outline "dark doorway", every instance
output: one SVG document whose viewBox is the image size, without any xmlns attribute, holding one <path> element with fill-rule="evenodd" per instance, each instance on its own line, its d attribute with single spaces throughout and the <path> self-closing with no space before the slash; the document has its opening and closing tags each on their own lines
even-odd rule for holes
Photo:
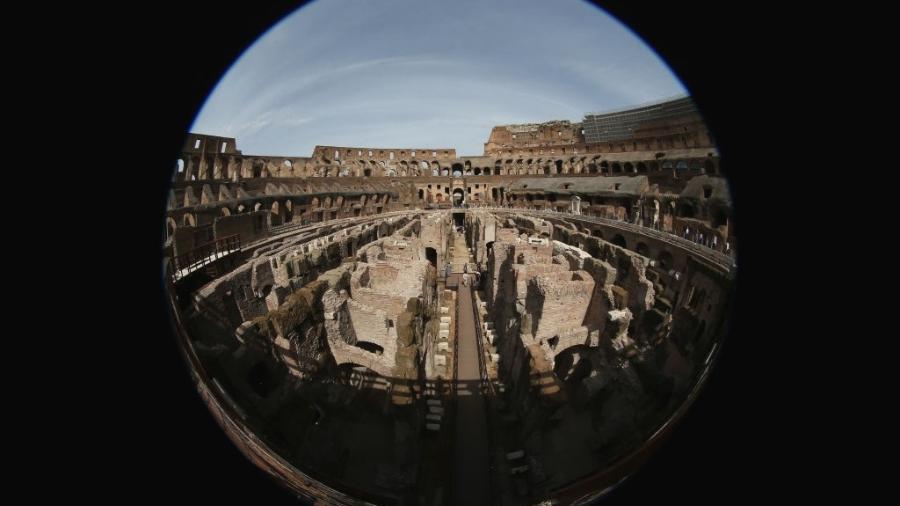
<svg viewBox="0 0 900 506">
<path fill-rule="evenodd" d="M 430 262 L 432 266 L 437 267 L 437 254 L 435 248 L 427 247 L 426 250 L 426 259 Z"/>
</svg>

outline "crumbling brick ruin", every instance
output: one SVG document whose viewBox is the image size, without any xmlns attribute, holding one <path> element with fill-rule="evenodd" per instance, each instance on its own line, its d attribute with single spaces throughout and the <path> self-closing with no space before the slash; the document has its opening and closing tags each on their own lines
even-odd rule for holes
<svg viewBox="0 0 900 506">
<path fill-rule="evenodd" d="M 317 146 L 310 157 L 243 155 L 234 139 L 189 133 L 169 194 L 163 250 L 166 280 L 178 330 L 204 400 L 244 453 L 301 496 L 324 502 L 398 504 L 448 501 L 453 488 L 452 463 L 463 444 L 454 431 L 486 431 L 484 457 L 465 456 L 485 463 L 483 490 L 496 503 L 529 504 L 552 498 L 569 503 L 615 483 L 696 396 L 723 336 L 730 308 L 736 245 L 729 192 L 713 142 L 688 98 L 585 118 L 582 123 L 559 122 L 494 127 L 482 156 L 458 156 L 453 148 L 391 148 Z"/>
</svg>

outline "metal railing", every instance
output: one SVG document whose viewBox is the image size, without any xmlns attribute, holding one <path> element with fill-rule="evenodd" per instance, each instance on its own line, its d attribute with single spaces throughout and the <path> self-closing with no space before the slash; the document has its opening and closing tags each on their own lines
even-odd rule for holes
<svg viewBox="0 0 900 506">
<path fill-rule="evenodd" d="M 174 257 L 175 269 L 173 274 L 176 280 L 178 280 L 195 271 L 213 263 L 226 256 L 240 250 L 241 246 L 240 236 L 237 234 L 221 238 Z"/>
</svg>

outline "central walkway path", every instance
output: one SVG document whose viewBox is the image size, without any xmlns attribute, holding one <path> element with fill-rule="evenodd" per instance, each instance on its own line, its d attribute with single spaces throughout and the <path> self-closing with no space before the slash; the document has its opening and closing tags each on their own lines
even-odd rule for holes
<svg viewBox="0 0 900 506">
<path fill-rule="evenodd" d="M 454 447 L 453 504 L 464 505 L 490 505 L 490 485 L 488 431 L 485 404 L 480 387 L 481 383 L 478 354 L 479 350 L 475 325 L 473 301 L 471 286 L 465 286 L 460 282 L 457 293 L 458 314 L 457 329 L 458 347 L 456 360 L 458 360 L 457 385 L 456 433 Z M 465 250 L 465 242 L 457 235 L 454 246 L 456 255 Z"/>
</svg>

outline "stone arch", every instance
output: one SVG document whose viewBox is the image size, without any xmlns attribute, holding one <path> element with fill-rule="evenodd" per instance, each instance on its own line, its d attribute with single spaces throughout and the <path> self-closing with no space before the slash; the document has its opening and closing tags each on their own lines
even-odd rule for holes
<svg viewBox="0 0 900 506">
<path fill-rule="evenodd" d="M 620 173 L 622 172 L 622 168 L 620 163 L 618 162 L 613 162 L 611 166 L 612 171 L 610 171 L 614 174 Z"/>
<path fill-rule="evenodd" d="M 282 223 L 281 207 L 277 201 L 274 201 L 271 206 L 270 210 L 271 214 L 271 225 L 274 226 L 281 225 Z"/>
<path fill-rule="evenodd" d="M 264 177 L 265 173 L 265 167 L 263 161 L 259 160 L 253 160 L 252 165 L 252 178 L 259 178 Z"/>
<path fill-rule="evenodd" d="M 617 234 L 615 235 L 614 235 L 610 242 L 615 245 L 620 247 L 623 248 L 627 249 L 627 244 L 625 239 L 623 235 L 621 234 Z"/>
<path fill-rule="evenodd" d="M 170 217 L 166 217 L 166 234 L 167 240 L 172 238 L 175 234 L 178 227 L 177 223 L 174 218 Z"/>
<path fill-rule="evenodd" d="M 631 162 L 625 162 L 624 166 L 624 171 L 627 173 L 634 173 L 636 172 L 634 166 Z"/>
<path fill-rule="evenodd" d="M 196 219 L 194 215 L 190 213 L 186 213 L 182 218 L 182 225 L 184 226 L 188 226 L 195 227 L 196 225 Z"/>
<path fill-rule="evenodd" d="M 455 188 L 452 192 L 453 201 L 454 205 L 461 204 L 465 201 L 465 191 L 461 188 Z"/>
<path fill-rule="evenodd" d="M 231 213 L 230 209 L 226 206 L 227 207 L 223 207 L 219 210 L 223 217 L 224 216 L 229 216 L 232 214 Z"/>
<path fill-rule="evenodd" d="M 640 173 L 646 173 L 647 171 L 647 167 L 645 163 L 643 162 L 638 162 L 637 167 L 637 172 Z"/>
</svg>

